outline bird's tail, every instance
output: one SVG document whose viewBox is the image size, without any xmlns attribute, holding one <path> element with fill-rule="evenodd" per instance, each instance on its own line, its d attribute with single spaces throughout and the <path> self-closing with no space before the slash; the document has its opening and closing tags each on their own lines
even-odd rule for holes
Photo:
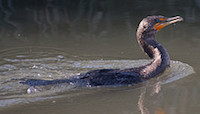
<svg viewBox="0 0 200 114">
<path fill-rule="evenodd" d="M 28 79 L 24 81 L 19 82 L 22 84 L 23 84 L 31 86 L 41 86 L 50 85 L 57 84 L 66 83 L 71 84 L 75 83 L 79 81 L 77 78 L 72 78 L 68 79 L 61 79 L 49 80 L 35 79 Z"/>
</svg>

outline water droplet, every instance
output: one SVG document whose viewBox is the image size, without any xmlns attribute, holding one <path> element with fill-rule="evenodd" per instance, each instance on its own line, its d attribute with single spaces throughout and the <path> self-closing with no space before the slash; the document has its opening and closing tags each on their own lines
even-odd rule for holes
<svg viewBox="0 0 200 114">
<path fill-rule="evenodd" d="M 39 67 L 35 65 L 31 67 L 33 68 L 34 69 L 38 68 Z"/>
<path fill-rule="evenodd" d="M 65 57 L 61 55 L 58 55 L 57 58 L 62 59 Z"/>
<path fill-rule="evenodd" d="M 27 89 L 27 93 L 29 94 L 39 92 L 36 88 L 32 87 L 31 87 Z"/>
</svg>

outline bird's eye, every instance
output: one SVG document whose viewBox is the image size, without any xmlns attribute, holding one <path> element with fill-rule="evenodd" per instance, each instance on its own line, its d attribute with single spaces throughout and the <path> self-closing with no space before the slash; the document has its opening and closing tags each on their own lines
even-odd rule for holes
<svg viewBox="0 0 200 114">
<path fill-rule="evenodd" d="M 160 19 L 156 19 L 156 23 L 160 23 L 162 21 Z"/>
</svg>

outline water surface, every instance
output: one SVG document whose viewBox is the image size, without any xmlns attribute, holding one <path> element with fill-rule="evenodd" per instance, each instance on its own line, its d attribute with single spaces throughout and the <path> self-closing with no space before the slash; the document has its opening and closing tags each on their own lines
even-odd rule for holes
<svg viewBox="0 0 200 114">
<path fill-rule="evenodd" d="M 0 91 L 0 113 L 4 114 L 49 113 L 49 114 L 58 113 L 63 114 L 68 113 L 103 114 L 101 113 L 118 114 L 144 114 L 153 113 L 160 114 L 164 113 L 168 114 L 186 114 L 191 113 L 196 114 L 200 113 L 199 81 L 200 69 L 199 53 L 200 47 L 200 27 L 199 29 L 200 21 L 199 10 L 200 6 L 198 0 L 171 1 L 167 0 L 161 1 L 157 0 L 153 2 L 144 0 L 140 1 L 128 0 L 121 1 L 117 0 L 111 0 L 107 1 L 103 0 L 80 0 L 76 1 L 70 0 L 62 0 L 58 1 L 54 0 L 41 1 L 29 0 L 16 1 L 12 0 L 0 0 Z M 184 22 L 178 23 L 174 26 L 173 25 L 165 28 L 156 35 L 156 39 L 167 49 L 170 55 L 172 67 L 163 74 L 139 86 L 108 88 L 97 88 L 87 89 L 89 88 L 75 89 L 68 85 L 63 84 L 52 86 L 31 88 L 27 86 L 19 84 L 20 80 L 32 78 L 41 79 L 59 79 L 68 78 L 68 76 L 73 75 L 95 69 L 104 68 L 127 68 L 144 64 L 149 62 L 147 57 L 143 53 L 139 47 L 135 35 L 138 24 L 142 18 L 148 15 L 159 15 L 172 16 L 179 15 L 184 18 Z M 195 73 L 192 73 L 194 69 Z"/>
</svg>

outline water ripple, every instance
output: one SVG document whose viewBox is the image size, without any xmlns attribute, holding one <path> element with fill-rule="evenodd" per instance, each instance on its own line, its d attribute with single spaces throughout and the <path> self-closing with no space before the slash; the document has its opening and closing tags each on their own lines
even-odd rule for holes
<svg viewBox="0 0 200 114">
<path fill-rule="evenodd" d="M 23 48 L 17 49 L 0 52 L 2 56 L 0 59 L 0 107 L 12 104 L 14 102 L 21 102 L 25 103 L 31 101 L 36 101 L 41 100 L 48 98 L 47 96 L 56 94 L 57 93 L 61 93 L 58 95 L 62 95 L 62 92 L 69 91 L 75 86 L 69 84 L 53 85 L 42 87 L 33 87 L 31 88 L 25 85 L 20 84 L 19 82 L 26 79 L 43 79 L 47 80 L 58 79 L 65 79 L 69 76 L 71 76 L 86 72 L 94 69 L 113 68 L 113 69 L 118 68 L 123 69 L 128 68 L 135 67 L 146 64 L 150 62 L 149 60 L 113 60 L 114 58 L 110 58 L 110 60 L 85 60 L 81 57 L 79 58 L 58 50 L 45 48 Z M 163 74 L 156 78 L 147 82 L 150 83 L 155 83 L 159 82 L 161 84 L 166 84 L 180 79 L 195 72 L 192 67 L 187 64 L 177 61 L 171 61 L 171 67 L 164 72 Z M 30 94 L 32 95 L 30 98 Z"/>
</svg>

